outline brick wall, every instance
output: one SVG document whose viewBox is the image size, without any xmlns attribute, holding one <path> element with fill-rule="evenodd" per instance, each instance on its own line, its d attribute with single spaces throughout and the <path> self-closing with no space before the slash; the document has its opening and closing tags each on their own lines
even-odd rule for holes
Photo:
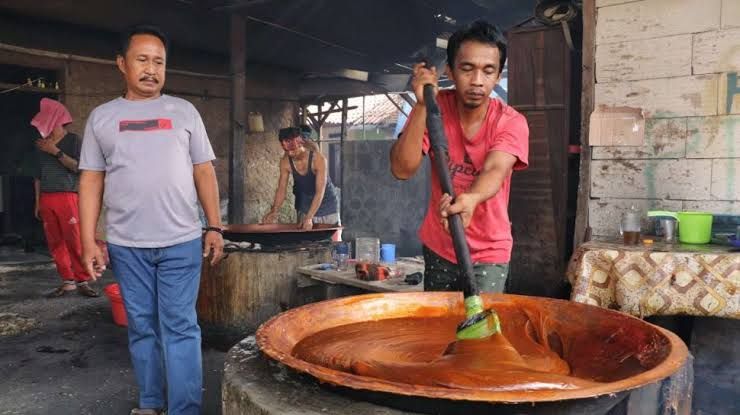
<svg viewBox="0 0 740 415">
<path fill-rule="evenodd" d="M 645 145 L 640 147 L 594 147 L 592 157 L 589 221 L 594 235 L 608 236 L 616 234 L 620 213 L 634 204 L 641 209 L 704 210 L 716 213 L 740 214 L 740 86 L 737 78 L 740 71 L 740 0 L 597 0 L 595 105 L 627 105 L 643 108 L 647 119 Z"/>
</svg>

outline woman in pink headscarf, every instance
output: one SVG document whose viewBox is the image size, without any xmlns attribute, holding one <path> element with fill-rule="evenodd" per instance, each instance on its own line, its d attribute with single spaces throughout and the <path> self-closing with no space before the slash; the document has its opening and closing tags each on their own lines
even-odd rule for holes
<svg viewBox="0 0 740 415">
<path fill-rule="evenodd" d="M 40 110 L 30 123 L 37 129 L 40 135 L 35 144 L 40 151 L 39 158 L 39 172 L 34 181 L 36 199 L 35 216 L 42 221 L 49 249 L 54 259 L 58 272 L 64 282 L 49 295 L 53 297 L 60 297 L 74 290 L 87 297 L 97 297 L 98 293 L 88 285 L 89 277 L 81 262 L 81 247 L 77 193 L 79 179 L 78 162 L 82 140 L 77 135 L 67 131 L 66 125 L 72 122 L 72 118 L 68 110 L 60 102 L 44 97 L 40 103 Z"/>
</svg>

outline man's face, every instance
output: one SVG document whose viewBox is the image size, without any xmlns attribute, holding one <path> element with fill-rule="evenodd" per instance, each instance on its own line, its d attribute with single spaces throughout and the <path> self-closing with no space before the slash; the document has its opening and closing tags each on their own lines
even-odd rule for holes
<svg viewBox="0 0 740 415">
<path fill-rule="evenodd" d="M 123 73 L 127 86 L 127 99 L 149 99 L 158 97 L 165 83 L 166 54 L 164 45 L 158 37 L 147 34 L 139 34 L 133 36 L 125 56 L 118 56 L 117 61 L 119 70 Z"/>
<path fill-rule="evenodd" d="M 299 155 L 303 150 L 303 140 L 301 136 L 297 136 L 292 138 L 286 139 L 280 141 L 282 147 L 286 153 L 290 157 L 295 157 Z"/>
<path fill-rule="evenodd" d="M 454 81 L 458 98 L 462 100 L 465 107 L 473 109 L 486 102 L 494 87 L 500 81 L 500 50 L 495 46 L 475 41 L 466 41 L 461 44 L 456 56 L 453 67 L 447 66 L 448 77 Z"/>
</svg>

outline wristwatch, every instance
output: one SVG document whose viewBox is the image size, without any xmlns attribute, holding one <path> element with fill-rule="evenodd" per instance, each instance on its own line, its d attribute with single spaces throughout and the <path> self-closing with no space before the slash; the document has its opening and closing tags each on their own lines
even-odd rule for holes
<svg viewBox="0 0 740 415">
<path fill-rule="evenodd" d="M 206 233 L 210 231 L 216 232 L 222 235 L 223 237 L 224 232 L 223 228 L 213 226 L 209 226 L 203 229 Z"/>
<path fill-rule="evenodd" d="M 61 150 L 59 150 L 55 155 L 55 156 L 57 159 L 61 159 L 64 155 L 64 152 Z"/>
</svg>

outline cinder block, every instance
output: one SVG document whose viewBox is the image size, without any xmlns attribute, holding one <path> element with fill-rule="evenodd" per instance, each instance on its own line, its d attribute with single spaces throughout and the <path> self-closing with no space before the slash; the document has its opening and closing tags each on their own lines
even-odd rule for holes
<svg viewBox="0 0 740 415">
<path fill-rule="evenodd" d="M 717 114 L 717 91 L 718 75 L 701 75 L 693 76 L 610 83 L 596 83 L 595 96 L 596 105 L 604 104 L 609 105 L 638 107 L 644 109 L 647 118 L 672 118 L 688 116 L 705 116 Z"/>
<path fill-rule="evenodd" d="M 706 117 L 696 117 L 688 118 L 688 137 L 686 143 L 686 158 L 727 158 L 740 157 L 740 116 L 736 115 L 728 116 Z"/>
<path fill-rule="evenodd" d="M 718 114 L 740 114 L 740 74 L 737 72 L 728 72 L 720 75 L 718 82 L 719 83 L 717 96 L 718 100 Z"/>
<path fill-rule="evenodd" d="M 646 216 L 643 225 L 647 226 L 647 219 L 646 215 L 648 210 L 658 210 L 679 211 L 682 207 L 682 201 L 677 201 L 654 199 L 609 199 L 591 199 L 589 202 L 589 225 L 592 229 L 592 234 L 598 236 L 617 236 L 622 213 L 628 210 L 632 205 Z"/>
<path fill-rule="evenodd" d="M 740 201 L 683 201 L 683 211 L 701 211 L 710 212 L 716 214 L 723 214 L 740 215 Z"/>
<path fill-rule="evenodd" d="M 731 72 L 740 70 L 740 28 L 734 29 L 701 33 L 694 35 L 693 46 L 693 57 L 692 59 L 694 74 L 705 74 L 712 73 Z"/>
<path fill-rule="evenodd" d="M 650 159 L 673 158 L 683 158 L 685 155 L 686 147 L 685 142 L 687 135 L 687 118 L 671 118 L 667 119 L 646 119 L 645 146 L 626 146 L 604 147 L 600 146 L 592 148 L 592 159 Z"/>
<path fill-rule="evenodd" d="M 712 161 L 712 167 L 711 193 L 712 199 L 719 200 L 736 201 L 740 200 L 740 158 L 733 158 L 729 159 L 716 159 Z"/>
<path fill-rule="evenodd" d="M 648 0 L 639 2 L 621 4 L 598 9 L 596 32 L 596 44 L 643 39 L 647 39 L 680 34 L 696 33 L 719 29 L 721 20 L 720 12 L 722 0 Z"/>
<path fill-rule="evenodd" d="M 691 53 L 692 49 L 692 35 L 686 34 L 645 40 L 614 43 L 598 45 L 596 49 L 596 76 L 597 82 L 613 82 L 692 75 Z"/>
<path fill-rule="evenodd" d="M 712 160 L 684 159 L 676 160 L 593 160 L 591 168 L 592 197 L 619 198 L 668 199 L 675 200 L 710 200 L 711 177 L 709 173 L 712 166 Z"/>
<path fill-rule="evenodd" d="M 723 28 L 740 27 L 740 1 L 736 0 L 723 0 L 722 4 L 722 8 L 721 27 Z"/>
</svg>

